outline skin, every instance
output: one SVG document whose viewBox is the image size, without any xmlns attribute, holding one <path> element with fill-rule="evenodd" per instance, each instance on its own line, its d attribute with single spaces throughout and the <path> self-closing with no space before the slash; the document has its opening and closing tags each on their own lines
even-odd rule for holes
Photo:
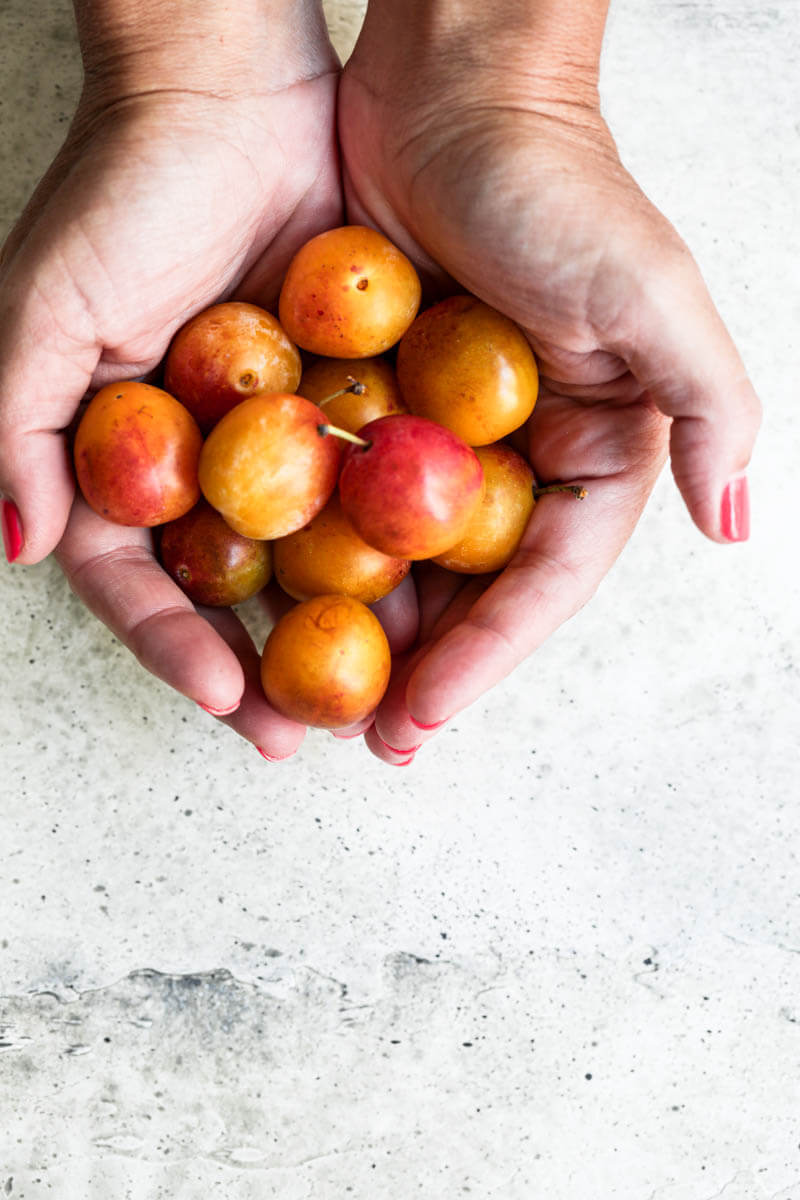
<svg viewBox="0 0 800 1200">
<path fill-rule="evenodd" d="M 378 605 L 390 643 L 402 658 L 366 741 L 386 762 L 429 737 L 410 718 L 430 724 L 453 715 L 521 661 L 592 594 L 633 528 L 669 446 L 676 481 L 700 530 L 724 542 L 721 494 L 749 460 L 759 420 L 758 401 L 687 249 L 622 167 L 599 110 L 596 84 L 606 5 L 598 0 L 500 0 L 490 7 L 475 0 L 371 0 L 364 32 L 341 83 L 339 123 L 349 220 L 370 221 L 410 255 L 429 285 L 472 292 L 521 323 L 539 356 L 544 386 L 530 425 L 532 462 L 542 480 L 575 475 L 591 485 L 591 507 L 545 496 L 515 560 L 490 588 L 425 564 Z M 268 18 L 254 0 L 198 6 L 189 0 L 78 0 L 87 87 L 66 143 L 3 250 L 0 283 L 0 492 L 19 510 L 22 541 L 17 563 L 36 563 L 54 549 L 73 588 L 150 670 L 187 696 L 232 713 L 224 721 L 277 759 L 297 750 L 304 727 L 278 716 L 262 698 L 255 648 L 233 613 L 208 610 L 201 617 L 155 562 L 149 534 L 112 526 L 76 500 L 63 431 L 87 390 L 153 369 L 179 325 L 222 295 L 270 304 L 293 252 L 311 235 L 343 221 L 333 127 L 336 69 L 317 4 L 271 3 Z"/>
<path fill-rule="evenodd" d="M 339 124 L 350 219 L 372 222 L 399 244 L 429 281 L 468 290 L 521 325 L 538 358 L 542 387 L 529 427 L 529 459 L 538 480 L 579 480 L 590 489 L 589 499 L 579 504 L 559 495 L 542 497 L 512 562 L 494 582 L 460 580 L 442 571 L 418 580 L 420 636 L 410 658 L 398 661 L 392 684 L 365 738 L 375 754 L 395 764 L 434 733 L 418 728 L 443 722 L 499 681 L 590 598 L 631 533 L 668 453 L 677 485 L 697 526 L 711 539 L 724 543 L 725 487 L 748 463 L 760 417 L 759 404 L 738 355 L 685 245 L 624 169 L 599 109 L 597 71 L 606 5 L 585 0 L 487 7 L 471 0 L 412 0 L 400 10 L 388 0 L 372 0 L 361 36 L 340 87 Z"/>
<path fill-rule="evenodd" d="M 223 610 L 199 612 L 156 562 L 150 533 L 111 525 L 76 498 L 64 431 L 83 396 L 111 380 L 146 374 L 158 364 L 178 326 L 223 295 L 271 304 L 291 256 L 308 237 L 343 220 L 333 127 L 337 71 L 319 7 L 310 3 L 248 4 L 138 3 L 94 2 L 80 5 L 79 18 L 86 70 L 84 93 L 65 144 L 3 249 L 0 291 L 0 490 L 19 510 L 23 541 L 18 564 L 37 563 L 54 549 L 72 588 L 152 672 L 189 698 L 231 714 L 223 720 L 275 758 L 294 752 L 305 734 L 302 726 L 278 716 L 265 701 L 258 678 L 259 654 L 235 614 Z"/>
</svg>

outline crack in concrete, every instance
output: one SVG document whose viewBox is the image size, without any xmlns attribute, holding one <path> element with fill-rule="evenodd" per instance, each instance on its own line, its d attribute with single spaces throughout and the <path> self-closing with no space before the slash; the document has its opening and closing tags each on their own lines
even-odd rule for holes
<svg viewBox="0 0 800 1200">
<path fill-rule="evenodd" d="M 774 942 L 758 939 L 749 941 L 730 934 L 723 931 L 723 936 L 728 940 L 738 945 L 748 948 L 767 948 L 776 950 L 793 955 L 800 955 L 800 947 L 792 947 L 780 942 Z"/>
</svg>

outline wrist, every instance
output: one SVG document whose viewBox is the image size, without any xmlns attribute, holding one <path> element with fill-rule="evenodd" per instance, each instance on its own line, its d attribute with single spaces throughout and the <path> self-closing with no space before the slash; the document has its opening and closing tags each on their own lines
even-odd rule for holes
<svg viewBox="0 0 800 1200">
<path fill-rule="evenodd" d="M 98 93 L 102 99 L 159 91 L 203 91 L 222 97 L 274 91 L 334 69 L 336 65 L 319 0 L 204 0 L 198 5 L 197 0 L 76 0 L 76 15 L 88 91 Z"/>
<path fill-rule="evenodd" d="M 474 96 L 476 72 L 481 80 L 481 91 L 488 80 L 496 81 L 497 92 L 518 95 L 521 89 L 572 103 L 597 104 L 597 84 L 608 0 L 497 0 L 491 7 L 482 0 L 405 0 L 401 6 L 394 0 L 370 0 L 357 52 L 359 62 L 369 61 L 374 69 L 381 70 L 381 57 L 400 62 L 405 70 L 419 74 L 420 67 L 435 66 L 437 73 L 448 72 L 455 85 Z"/>
</svg>

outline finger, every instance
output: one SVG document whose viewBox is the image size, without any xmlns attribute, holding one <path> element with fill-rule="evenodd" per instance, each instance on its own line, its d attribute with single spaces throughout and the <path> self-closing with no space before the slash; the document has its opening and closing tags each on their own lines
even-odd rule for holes
<svg viewBox="0 0 800 1200">
<path fill-rule="evenodd" d="M 414 762 L 417 746 L 409 751 L 398 752 L 387 746 L 380 737 L 373 724 L 364 734 L 364 742 L 373 755 L 390 766 L 410 766 Z"/>
<path fill-rule="evenodd" d="M 408 719 L 405 698 L 407 683 L 415 665 L 425 653 L 425 647 L 418 647 L 416 651 L 397 656 L 393 661 L 390 683 L 375 715 L 375 720 L 364 733 L 364 740 L 367 747 L 375 757 L 392 766 L 404 766 L 410 764 L 428 736 L 409 723 Z M 400 732 L 386 732 L 395 730 Z"/>
<path fill-rule="evenodd" d="M 413 571 L 419 604 L 419 628 L 418 639 L 421 644 L 429 641 L 437 623 L 452 601 L 454 597 L 465 585 L 465 577 L 445 569 L 430 561 L 424 561 L 414 565 Z"/>
<path fill-rule="evenodd" d="M 75 499 L 68 526 L 56 555 L 72 589 L 133 653 L 145 668 L 184 695 L 217 712 L 229 712 L 239 705 L 245 685 L 241 664 L 229 646 L 196 611 L 186 596 L 160 567 L 153 555 L 149 531 L 113 525 L 92 511 L 80 496 Z"/>
<path fill-rule="evenodd" d="M 88 318 L 67 274 L 53 257 L 47 269 L 32 278 L 15 278 L 15 269 L 19 256 L 5 277 L 0 294 L 0 492 L 11 505 L 18 530 L 16 561 L 27 564 L 40 561 L 58 545 L 67 524 L 74 488 L 70 459 L 63 432 L 89 385 L 100 355 Z"/>
<path fill-rule="evenodd" d="M 364 734 L 372 725 L 374 721 L 375 713 L 373 712 L 359 721 L 330 731 L 334 737 L 340 740 L 351 740 Z"/>
<path fill-rule="evenodd" d="M 749 534 L 749 507 L 745 474 L 760 421 L 760 404 L 735 346 L 712 301 L 698 269 L 688 252 L 673 251 L 646 279 L 631 289 L 632 311 L 625 336 L 615 349 L 623 356 L 636 377 L 664 414 L 673 418 L 670 447 L 673 474 L 694 522 L 707 536 L 719 542 L 744 541 Z"/>
<path fill-rule="evenodd" d="M 428 647 L 468 614 L 470 609 L 487 585 L 487 577 L 472 577 L 468 580 L 437 568 L 437 574 L 428 573 L 429 596 L 434 602 L 434 609 L 428 612 L 429 639 L 412 654 L 401 656 L 394 661 L 390 684 L 375 716 L 374 726 L 366 740 L 369 747 L 376 756 L 393 765 L 399 765 L 413 755 L 441 729 L 444 722 L 439 720 L 426 728 L 410 716 L 406 697 L 409 678 L 428 652 Z"/>
<path fill-rule="evenodd" d="M 522 543 L 514 559 L 493 584 L 476 600 L 464 617 L 430 647 L 409 678 L 405 699 L 411 723 L 429 728 L 449 719 L 504 677 L 587 602 L 628 539 L 653 484 L 658 464 L 653 462 L 650 468 L 591 482 L 588 498 L 581 502 L 559 495 L 544 496 L 537 504 Z"/>
<path fill-rule="evenodd" d="M 402 653 L 411 647 L 417 638 L 419 627 L 419 607 L 416 589 L 412 575 L 408 573 L 399 585 L 384 597 L 369 607 L 378 618 L 386 634 L 393 656 Z"/>
<path fill-rule="evenodd" d="M 267 702 L 261 683 L 260 656 L 247 630 L 234 612 L 227 608 L 202 608 L 200 613 L 225 641 L 240 662 L 244 675 L 245 685 L 238 708 L 229 715 L 223 715 L 217 718 L 256 747 L 263 758 L 270 762 L 277 762 L 291 757 L 299 747 L 306 733 L 306 727 L 277 713 Z"/>
</svg>

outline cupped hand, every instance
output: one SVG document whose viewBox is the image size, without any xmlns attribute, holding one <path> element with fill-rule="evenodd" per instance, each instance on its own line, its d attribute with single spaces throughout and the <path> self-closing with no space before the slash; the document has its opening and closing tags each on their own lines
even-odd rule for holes
<svg viewBox="0 0 800 1200">
<path fill-rule="evenodd" d="M 420 636 L 412 651 L 400 659 L 390 689 L 365 737 L 372 751 L 390 763 L 404 762 L 439 726 L 507 674 L 589 599 L 626 543 L 667 456 L 690 514 L 701 531 L 719 543 L 747 537 L 747 497 L 744 476 L 760 418 L 759 403 L 686 245 L 625 171 L 599 109 L 594 82 L 577 72 L 570 87 L 548 75 L 475 62 L 406 43 L 396 28 L 389 46 L 369 18 L 340 88 L 339 119 L 348 219 L 378 226 L 410 255 L 433 287 L 469 290 L 519 323 L 536 351 L 542 390 L 528 428 L 529 457 L 538 482 L 578 481 L 589 489 L 583 503 L 558 494 L 540 498 L 515 558 L 498 577 L 468 578 L 429 568 L 419 572 Z"/>
<path fill-rule="evenodd" d="M 65 144 L 4 247 L 0 277 L 0 485 L 10 546 L 20 564 L 38 562 L 54 549 L 72 587 L 153 673 L 202 705 L 217 712 L 269 757 L 284 757 L 296 748 L 305 730 L 270 710 L 258 684 L 258 655 L 233 612 L 199 613 L 156 563 L 149 531 L 111 526 L 75 495 L 65 433 L 83 397 L 110 380 L 147 375 L 161 359 L 173 333 L 189 316 L 223 296 L 271 303 L 291 255 L 309 236 L 341 221 L 341 194 L 335 146 L 335 96 L 339 68 L 326 41 L 292 74 L 285 63 L 281 82 L 270 90 L 255 71 L 243 74 L 245 88 L 119 90 L 112 76 L 89 83 Z"/>
</svg>

